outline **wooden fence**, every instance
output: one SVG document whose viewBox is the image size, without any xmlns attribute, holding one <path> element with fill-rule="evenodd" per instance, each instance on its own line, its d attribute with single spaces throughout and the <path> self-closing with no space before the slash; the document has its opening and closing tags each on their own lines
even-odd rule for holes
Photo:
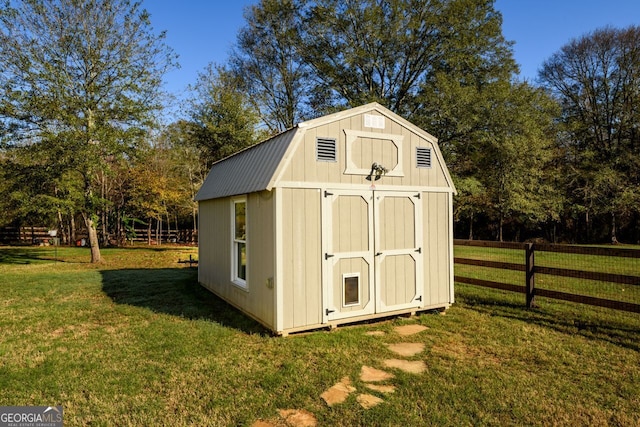
<svg viewBox="0 0 640 427">
<path fill-rule="evenodd" d="M 149 233 L 149 229 L 143 228 L 134 230 L 134 236 L 129 239 L 130 241 L 140 243 L 147 243 L 151 240 L 151 244 L 166 243 L 173 243 L 194 244 L 198 244 L 198 232 L 191 229 L 169 230 L 164 229 L 159 232 L 153 228 Z"/>
<path fill-rule="evenodd" d="M 53 238 L 49 234 L 49 228 L 45 227 L 27 226 L 29 227 L 4 227 L 0 228 L 0 244 L 7 244 L 30 245 L 35 245 L 49 242 Z"/>
<path fill-rule="evenodd" d="M 49 233 L 49 228 L 45 227 L 28 226 L 24 227 L 0 227 L 0 244 L 19 245 L 30 245 L 47 244 L 52 241 L 52 237 Z M 197 244 L 198 240 L 198 232 L 191 229 L 173 230 L 163 230 L 160 232 L 154 229 L 149 236 L 148 229 L 135 229 L 135 236 L 128 241 L 139 243 L 147 243 L 151 242 L 151 244 L 170 243 Z M 71 244 L 80 245 L 83 240 L 86 242 L 88 236 L 85 230 L 80 230 L 76 232 L 76 241 Z M 61 237 L 59 231 L 57 237 Z"/>
<path fill-rule="evenodd" d="M 635 258 L 640 260 L 640 250 L 636 249 L 575 246 L 551 244 L 513 243 L 482 241 L 454 240 L 454 244 L 458 246 L 470 246 L 490 248 L 521 250 L 523 257 L 523 263 L 505 262 L 454 257 L 454 264 L 465 265 L 524 272 L 524 283 L 520 284 L 506 283 L 476 278 L 455 275 L 456 282 L 522 293 L 526 294 L 526 304 L 529 308 L 535 306 L 535 300 L 536 296 L 568 301 L 632 312 L 640 314 L 640 304 L 566 292 L 536 287 L 535 282 L 536 275 L 544 274 L 554 276 L 640 286 L 640 267 L 634 275 L 618 274 L 595 271 L 586 271 L 579 269 L 548 267 L 535 264 L 535 254 L 539 252 L 547 252 L 582 255 L 592 255 L 608 257 Z"/>
</svg>

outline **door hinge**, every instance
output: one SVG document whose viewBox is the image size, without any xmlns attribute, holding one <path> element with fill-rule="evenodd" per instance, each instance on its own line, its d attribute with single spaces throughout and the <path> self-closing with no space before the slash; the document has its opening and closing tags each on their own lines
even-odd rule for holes
<svg viewBox="0 0 640 427">
<path fill-rule="evenodd" d="M 331 254 L 325 253 L 325 260 L 327 260 L 335 255 Z"/>
<path fill-rule="evenodd" d="M 382 255 L 382 252 L 378 252 L 374 255 L 377 256 Z"/>
<path fill-rule="evenodd" d="M 325 315 L 327 316 L 331 313 L 335 312 L 335 310 L 331 310 L 327 308 L 325 311 Z"/>
<path fill-rule="evenodd" d="M 325 190 L 324 195 L 325 198 L 329 196 L 335 195 L 334 194 L 329 192 Z"/>
<path fill-rule="evenodd" d="M 422 296 L 418 296 L 420 297 L 415 298 L 415 300 L 423 302 L 422 301 Z"/>
<path fill-rule="evenodd" d="M 420 248 L 418 248 L 414 251 L 418 253 L 422 253 L 422 251 L 421 246 Z"/>
<path fill-rule="evenodd" d="M 413 196 L 417 198 L 420 199 L 421 198 L 421 194 L 419 193 Z"/>
</svg>

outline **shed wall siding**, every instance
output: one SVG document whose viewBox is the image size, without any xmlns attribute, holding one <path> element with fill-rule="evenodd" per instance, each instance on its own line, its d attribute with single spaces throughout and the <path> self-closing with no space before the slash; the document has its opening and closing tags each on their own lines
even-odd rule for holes
<svg viewBox="0 0 640 427">
<path fill-rule="evenodd" d="M 449 195 L 444 193 L 422 193 L 424 202 L 423 209 L 424 259 L 424 306 L 432 306 L 442 304 L 446 305 L 451 303 L 450 298 L 450 261 L 449 257 L 451 241 L 449 232 L 450 224 L 451 207 L 449 203 Z"/>
<path fill-rule="evenodd" d="M 432 142 L 413 132 L 408 128 L 386 117 L 384 129 L 374 129 L 363 126 L 364 114 L 359 114 L 315 127 L 305 128 L 304 140 L 298 146 L 280 179 L 285 182 L 296 182 L 337 184 L 370 185 L 370 181 L 366 180 L 366 174 L 345 173 L 347 166 L 347 149 L 345 129 L 349 132 L 362 132 L 373 135 L 380 135 L 383 140 L 372 137 L 359 137 L 352 143 L 351 158 L 352 162 L 368 171 L 374 161 L 391 170 L 398 162 L 398 153 L 385 135 L 401 136 L 402 170 L 403 176 L 392 176 L 392 173 L 375 182 L 377 186 L 387 185 L 392 186 L 415 186 L 448 187 L 444 166 L 437 157 Z M 335 138 L 337 143 L 337 162 L 317 162 L 316 157 L 316 140 L 318 138 Z M 433 149 L 432 168 L 416 168 L 416 147 L 427 147 Z"/>
<path fill-rule="evenodd" d="M 247 290 L 240 288 L 231 282 L 231 198 L 225 198 L 203 201 L 199 205 L 200 230 L 199 249 L 199 282 L 204 286 L 232 304 L 271 328 L 275 328 L 275 313 L 273 287 L 275 261 L 274 218 L 274 207 L 272 194 L 266 191 L 247 195 Z"/>
<path fill-rule="evenodd" d="M 283 329 L 297 328 L 322 323 L 322 317 L 321 224 L 321 195 L 318 189 L 282 189 L 282 217 L 279 222 L 282 229 L 282 249 L 278 255 L 282 256 L 283 270 L 283 276 L 280 280 L 283 287 Z"/>
<path fill-rule="evenodd" d="M 201 284 L 222 297 L 226 296 L 226 285 L 230 277 L 230 229 L 230 211 L 228 199 L 216 199 L 199 202 L 199 254 L 198 279 Z"/>
</svg>

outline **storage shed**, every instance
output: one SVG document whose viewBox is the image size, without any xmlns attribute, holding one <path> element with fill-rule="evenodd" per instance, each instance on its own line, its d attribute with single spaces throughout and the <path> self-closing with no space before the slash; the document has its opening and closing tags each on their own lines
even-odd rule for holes
<svg viewBox="0 0 640 427">
<path fill-rule="evenodd" d="M 455 189 L 435 138 L 377 103 L 366 105 L 304 122 L 291 129 L 215 163 L 196 197 L 199 205 L 199 253 L 198 280 L 206 288 L 278 334 L 283 334 L 387 316 L 448 307 L 454 300 L 453 277 L 452 198 Z"/>
</svg>

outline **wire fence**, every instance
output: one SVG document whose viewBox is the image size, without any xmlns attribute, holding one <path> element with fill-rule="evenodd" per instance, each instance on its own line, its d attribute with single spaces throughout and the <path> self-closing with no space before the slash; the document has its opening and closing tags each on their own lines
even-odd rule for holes
<svg viewBox="0 0 640 427">
<path fill-rule="evenodd" d="M 456 282 L 505 290 L 525 294 L 525 301 L 528 307 L 535 306 L 537 297 L 551 298 L 633 312 L 640 313 L 640 248 L 596 247 L 564 245 L 534 244 L 455 240 L 455 278 Z"/>
</svg>

